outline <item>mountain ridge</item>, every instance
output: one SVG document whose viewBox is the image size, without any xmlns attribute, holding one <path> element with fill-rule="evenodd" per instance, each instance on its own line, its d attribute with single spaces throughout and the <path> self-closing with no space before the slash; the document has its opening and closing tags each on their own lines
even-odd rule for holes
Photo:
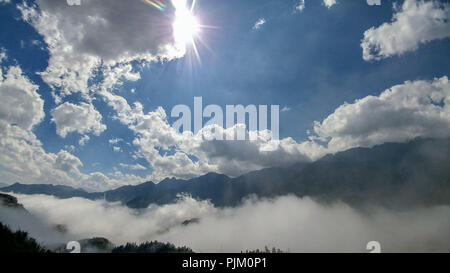
<svg viewBox="0 0 450 273">
<path fill-rule="evenodd" d="M 0 190 L 18 193 L 42 193 L 54 195 L 60 198 L 81 197 L 94 200 L 104 198 L 108 201 L 119 201 L 131 208 L 143 208 L 153 203 L 160 205 L 174 202 L 179 194 L 186 193 L 197 199 L 208 199 L 215 205 L 221 207 L 239 205 L 245 197 L 252 195 L 268 198 L 289 194 L 294 194 L 300 197 L 310 196 L 323 201 L 341 200 L 351 204 L 359 204 L 367 202 L 389 206 L 403 206 L 413 204 L 450 204 L 450 139 L 418 139 L 405 143 L 386 143 L 369 148 L 355 148 L 334 154 L 329 154 L 314 162 L 298 163 L 291 166 L 268 168 L 248 173 L 232 179 L 224 174 L 210 173 L 187 180 L 172 178 L 166 178 L 157 184 L 150 181 L 133 186 L 129 185 L 102 192 L 89 193 L 85 191 L 64 186 L 33 185 L 15 184 Z"/>
</svg>

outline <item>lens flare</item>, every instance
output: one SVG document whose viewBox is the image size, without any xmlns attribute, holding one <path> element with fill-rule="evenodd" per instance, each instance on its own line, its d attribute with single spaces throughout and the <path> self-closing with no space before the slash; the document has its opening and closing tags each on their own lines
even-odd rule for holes
<svg viewBox="0 0 450 273">
<path fill-rule="evenodd" d="M 166 5 L 160 1 L 158 0 L 154 1 L 148 0 L 141 0 L 142 2 L 154 7 L 162 11 L 165 11 L 166 9 Z"/>
</svg>

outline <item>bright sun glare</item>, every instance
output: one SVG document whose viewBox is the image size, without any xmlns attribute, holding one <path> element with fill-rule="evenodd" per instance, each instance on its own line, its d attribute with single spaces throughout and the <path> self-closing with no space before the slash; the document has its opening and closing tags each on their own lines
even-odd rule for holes
<svg viewBox="0 0 450 273">
<path fill-rule="evenodd" d="M 177 9 L 175 15 L 175 20 L 173 24 L 173 31 L 175 42 L 185 45 L 189 43 L 194 44 L 194 40 L 195 36 L 199 33 L 200 29 L 200 25 L 196 17 L 193 15 L 191 10 L 186 6 L 185 1 L 182 1 L 185 3 L 177 5 Z"/>
</svg>

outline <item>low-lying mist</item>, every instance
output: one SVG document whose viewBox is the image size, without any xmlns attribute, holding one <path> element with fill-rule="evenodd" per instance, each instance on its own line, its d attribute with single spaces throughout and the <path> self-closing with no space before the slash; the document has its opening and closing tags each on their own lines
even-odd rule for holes
<svg viewBox="0 0 450 273">
<path fill-rule="evenodd" d="M 380 208 L 357 210 L 343 203 L 324 205 L 309 198 L 300 198 L 293 196 L 286 196 L 273 199 L 263 199 L 249 198 L 241 207 L 220 209 L 215 207 L 207 201 L 199 201 L 187 196 L 181 196 L 176 203 L 160 206 L 153 205 L 141 210 L 134 210 L 117 203 L 109 203 L 102 200 L 93 201 L 80 198 L 61 199 L 44 195 L 15 195 L 26 209 L 49 226 L 64 224 L 68 230 L 66 238 L 78 239 L 96 237 L 104 237 L 117 244 L 155 240 L 173 243 L 178 246 L 186 245 L 197 252 L 234 252 L 275 247 L 288 252 L 367 252 L 366 245 L 368 241 L 380 241 L 382 252 L 417 251 L 450 251 L 450 206 L 442 206 L 412 209 L 408 211 L 393 211 Z M 42 232 L 38 232 L 29 226 L 31 235 L 42 241 L 50 241 Z M 186 220 L 198 219 L 187 224 Z M 15 223 L 6 223 L 13 227 Z"/>
</svg>

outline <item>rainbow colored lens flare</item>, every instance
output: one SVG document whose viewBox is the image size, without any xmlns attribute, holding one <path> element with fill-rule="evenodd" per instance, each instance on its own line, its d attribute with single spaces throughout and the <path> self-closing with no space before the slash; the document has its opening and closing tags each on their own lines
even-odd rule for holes
<svg viewBox="0 0 450 273">
<path fill-rule="evenodd" d="M 160 10 L 161 11 L 165 11 L 166 9 L 166 5 L 160 1 L 158 0 L 153 1 L 149 0 L 141 0 L 142 2 L 154 7 Z"/>
</svg>

